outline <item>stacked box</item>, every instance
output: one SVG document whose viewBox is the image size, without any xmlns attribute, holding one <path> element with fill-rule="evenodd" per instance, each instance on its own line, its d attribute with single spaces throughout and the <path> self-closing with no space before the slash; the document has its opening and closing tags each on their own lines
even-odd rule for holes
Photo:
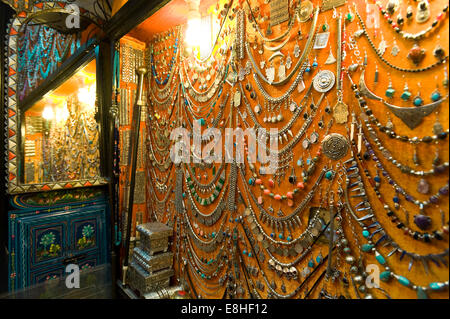
<svg viewBox="0 0 450 319">
<path fill-rule="evenodd" d="M 167 251 L 169 247 L 169 237 L 173 235 L 173 230 L 169 227 L 161 223 L 148 223 L 139 225 L 136 229 L 139 233 L 140 240 L 137 246 L 133 250 L 129 266 L 128 279 L 130 286 L 140 292 L 141 295 L 169 287 L 170 279 L 174 274 L 172 267 L 173 259 L 173 253 Z"/>
</svg>

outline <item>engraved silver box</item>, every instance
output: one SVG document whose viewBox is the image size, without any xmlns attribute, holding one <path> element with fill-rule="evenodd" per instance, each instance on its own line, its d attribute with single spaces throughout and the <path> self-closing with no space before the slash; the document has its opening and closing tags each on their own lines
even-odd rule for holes
<svg viewBox="0 0 450 319">
<path fill-rule="evenodd" d="M 140 248 L 142 249 L 151 256 L 158 252 L 167 252 L 168 248 L 169 238 L 173 233 L 173 229 L 161 223 L 155 222 L 153 223 L 147 223 L 137 226 L 137 230 L 140 234 Z"/>
</svg>

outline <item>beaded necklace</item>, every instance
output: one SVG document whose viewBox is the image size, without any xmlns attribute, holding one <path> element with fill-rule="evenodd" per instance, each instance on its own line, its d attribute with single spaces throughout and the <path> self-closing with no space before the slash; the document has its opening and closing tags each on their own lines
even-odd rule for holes
<svg viewBox="0 0 450 319">
<path fill-rule="evenodd" d="M 246 211 L 247 215 L 252 217 L 250 219 L 256 223 L 255 231 L 259 230 L 256 236 L 261 242 L 265 237 L 269 242 L 265 241 L 268 247 L 269 243 L 293 246 L 296 242 L 301 240 L 307 235 L 312 237 L 319 232 L 316 228 L 319 224 L 318 219 L 313 219 L 314 221 L 309 224 L 305 232 L 294 240 L 292 237 L 292 230 L 296 225 L 301 226 L 302 223 L 298 214 L 304 210 L 318 188 L 323 177 L 328 169 L 325 166 L 310 192 L 305 196 L 303 200 L 290 215 L 276 218 L 267 212 L 262 205 L 259 204 L 253 193 L 245 182 L 245 172 L 241 167 L 240 172 L 241 178 L 245 187 L 248 206 L 248 211 Z M 268 224 L 268 226 L 274 230 L 270 235 L 266 234 L 263 227 L 260 225 L 252 208 L 251 202 L 248 193 L 250 195 L 260 211 L 260 216 L 261 222 Z M 279 241 L 274 239 L 276 235 L 275 231 L 279 233 L 277 237 L 280 239 L 285 239 L 284 233 L 286 229 L 290 234 L 286 237 L 286 241 Z"/>
<path fill-rule="evenodd" d="M 397 279 L 399 283 L 406 287 L 416 290 L 419 298 L 427 298 L 426 291 L 430 289 L 433 290 L 440 290 L 448 288 L 448 281 L 444 282 L 445 283 L 434 282 L 425 287 L 412 284 L 406 277 L 398 275 L 392 271 L 388 264 L 386 259 L 379 251 L 376 247 L 383 241 L 387 239 L 387 236 L 377 221 L 368 225 L 362 222 L 370 219 L 366 217 L 358 218 L 351 207 L 347 196 L 347 209 L 361 228 L 363 237 L 367 239 L 367 244 L 362 245 L 362 251 L 366 253 L 374 253 L 376 259 L 379 264 L 385 267 L 385 271 L 380 274 L 380 279 L 383 281 L 387 281 L 391 278 Z M 382 234 L 381 238 L 374 243 L 372 239 L 375 234 L 378 233 Z M 388 257 L 398 250 L 397 247 Z M 347 177 L 347 185 L 349 184 L 349 174 Z M 370 232 L 370 229 L 376 227 L 374 231 Z M 373 214 L 369 217 L 374 219 L 374 215 Z M 355 147 L 354 142 L 353 145 Z"/>
<path fill-rule="evenodd" d="M 355 11 L 358 18 L 361 24 L 362 29 L 355 32 L 355 38 L 364 34 L 368 41 L 371 47 L 376 54 L 379 59 L 388 66 L 398 71 L 412 73 L 422 72 L 427 71 L 442 64 L 446 63 L 449 57 L 448 55 L 439 59 L 440 60 L 426 67 L 422 68 L 411 69 L 403 68 L 394 65 L 385 59 L 380 51 L 376 47 L 369 35 L 366 29 L 365 24 L 360 15 L 358 11 L 355 3 L 354 2 Z"/>
<path fill-rule="evenodd" d="M 440 171 L 436 171 L 435 167 L 432 169 L 426 171 L 422 170 L 415 170 L 407 165 L 403 164 L 398 160 L 394 159 L 390 152 L 382 145 L 380 140 L 377 136 L 368 119 L 367 118 L 363 120 L 369 133 L 369 135 L 374 141 L 378 148 L 382 153 L 385 158 L 389 161 L 403 173 L 418 176 L 423 176 L 434 175 L 437 173 L 441 173 Z M 449 168 L 449 161 L 441 164 L 442 167 Z M 364 134 L 362 130 L 360 134 Z"/>
<path fill-rule="evenodd" d="M 425 143 L 430 143 L 434 141 L 442 140 L 446 139 L 449 134 L 449 128 L 444 132 L 431 136 L 426 136 L 422 138 L 416 137 L 411 138 L 405 135 L 399 135 L 392 130 L 382 125 L 378 119 L 374 116 L 372 110 L 368 107 L 367 103 L 358 87 L 352 80 L 348 72 L 347 73 L 348 77 L 351 83 L 351 87 L 357 100 L 361 110 L 366 114 L 371 122 L 376 125 L 379 131 L 384 133 L 390 137 L 403 142 L 407 142 L 412 144 Z M 438 171 L 444 171 L 446 167 L 437 166 L 435 169 Z"/>
<path fill-rule="evenodd" d="M 156 83 L 160 85 L 164 85 L 168 83 L 170 78 L 170 74 L 176 62 L 178 47 L 178 43 L 180 36 L 180 30 L 179 28 L 177 37 L 173 46 L 173 53 L 172 57 L 170 61 L 169 70 L 169 72 L 164 79 L 160 78 L 157 73 L 155 65 L 153 48 L 151 51 L 150 54 L 150 59 L 152 72 L 152 76 L 154 77 Z"/>
<path fill-rule="evenodd" d="M 369 141 L 368 141 L 364 135 L 362 136 L 364 144 L 372 158 L 376 163 L 378 169 L 380 169 L 382 173 L 382 176 L 386 178 L 396 193 L 397 194 L 402 194 L 407 201 L 412 203 L 418 206 L 422 210 L 427 206 L 431 204 L 437 204 L 440 197 L 443 196 L 448 195 L 448 186 L 449 188 L 448 182 L 445 186 L 441 187 L 437 193 L 429 197 L 429 199 L 425 201 L 421 201 L 416 199 L 411 195 L 406 192 L 404 188 L 400 187 L 398 184 L 390 175 L 374 152 Z M 393 198 L 393 203 L 399 203 L 400 199 L 396 194 Z"/>
<path fill-rule="evenodd" d="M 401 36 L 405 40 L 417 41 L 426 37 L 430 33 L 435 30 L 438 25 L 440 21 L 443 21 L 448 11 L 448 3 L 437 16 L 433 22 L 425 29 L 415 34 L 406 32 L 401 29 L 403 22 L 403 18 L 397 19 L 397 22 L 395 22 L 391 15 L 383 8 L 380 1 L 376 1 L 375 3 L 378 7 L 382 16 L 391 26 L 395 32 Z"/>
<path fill-rule="evenodd" d="M 395 225 L 398 229 L 402 229 L 404 233 L 410 236 L 416 240 L 422 239 L 424 242 L 429 243 L 432 239 L 443 240 L 443 233 L 449 233 L 448 223 L 447 221 L 447 226 L 443 226 L 441 230 L 435 230 L 431 232 L 422 232 L 414 231 L 408 227 L 407 223 L 400 221 L 397 215 L 394 210 L 390 208 L 388 204 L 382 198 L 381 194 L 377 188 L 376 183 L 377 178 L 372 178 L 369 171 L 365 165 L 362 159 L 361 159 L 360 163 L 364 170 L 365 174 L 368 179 L 369 184 L 371 185 L 379 200 L 386 212 L 386 214 Z M 358 208 L 357 211 L 361 211 L 370 210 L 369 206 L 363 206 L 365 207 Z M 359 186 L 361 182 L 358 182 L 348 186 L 350 188 L 356 184 Z M 360 159 L 360 155 L 357 155 L 358 159 Z M 423 217 L 424 219 L 425 215 L 418 215 Z"/>
</svg>

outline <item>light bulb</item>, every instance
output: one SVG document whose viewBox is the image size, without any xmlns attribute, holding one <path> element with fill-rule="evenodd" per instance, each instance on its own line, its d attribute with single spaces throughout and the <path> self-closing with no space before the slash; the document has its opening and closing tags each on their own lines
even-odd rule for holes
<svg viewBox="0 0 450 319">
<path fill-rule="evenodd" d="M 54 115 L 53 108 L 50 106 L 46 106 L 43 111 L 42 113 L 42 117 L 46 120 L 50 120 L 53 119 Z"/>
<path fill-rule="evenodd" d="M 188 23 L 185 40 L 187 45 L 191 47 L 200 45 L 200 42 L 205 35 L 202 35 L 201 19 L 198 17 L 188 20 Z"/>
</svg>

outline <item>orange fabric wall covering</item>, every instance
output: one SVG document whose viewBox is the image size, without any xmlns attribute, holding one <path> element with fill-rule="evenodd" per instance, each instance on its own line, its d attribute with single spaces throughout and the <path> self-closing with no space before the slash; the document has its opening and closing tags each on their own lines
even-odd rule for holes
<svg viewBox="0 0 450 319">
<path fill-rule="evenodd" d="M 361 37 L 355 41 L 361 55 L 368 54 L 368 64 L 366 70 L 366 80 L 369 88 L 378 95 L 383 97 L 389 81 L 389 73 L 396 92 L 392 104 L 403 106 L 412 106 L 411 102 L 404 102 L 399 98 L 406 80 L 414 98 L 418 88 L 417 82 L 421 83 L 420 93 L 425 103 L 429 103 L 431 94 L 436 88 L 436 82 L 442 95 L 449 93 L 441 84 L 444 77 L 444 67 L 440 66 L 426 72 L 412 73 L 403 73 L 389 68 L 377 57 L 365 38 Z M 420 255 L 439 253 L 448 248 L 448 234 L 443 241 L 434 241 L 430 244 L 414 240 L 395 227 L 388 217 L 369 184 L 365 183 L 369 198 L 378 220 L 388 233 L 402 248 Z M 430 265 L 430 274 L 425 276 L 421 262 L 415 261 L 411 270 L 408 270 L 409 259 L 399 260 L 397 253 L 387 259 L 396 273 L 406 276 L 412 282 L 419 285 L 425 285 L 433 281 L 448 281 L 448 268 Z M 379 14 L 380 26 L 377 37 L 374 41 L 377 46 L 382 34 L 388 45 L 384 58 L 401 67 L 415 68 L 406 56 L 413 43 L 405 40 L 395 33 Z M 312 50 L 309 59 L 312 64 L 316 56 L 320 70 L 332 70 L 336 75 L 336 64 L 324 65 L 329 53 L 330 46 L 336 58 L 336 21 L 332 10 L 319 14 L 318 27 L 328 22 L 331 34 L 326 49 Z M 448 52 L 449 19 L 447 15 L 442 23 L 429 38 L 419 42 L 426 51 L 426 57 L 420 66 L 426 66 L 435 62 L 432 52 L 438 42 Z M 403 174 L 374 149 L 392 177 L 409 193 L 421 200 L 427 200 L 430 195 L 418 194 L 416 189 L 419 178 Z M 384 134 L 377 131 L 378 136 L 396 159 L 414 168 L 413 160 L 413 146 L 389 138 Z M 441 141 L 438 145 L 422 143 L 417 147 L 418 154 L 423 164 L 420 169 L 430 170 L 437 146 L 442 163 L 449 160 L 449 152 L 448 143 Z M 432 127 L 437 116 L 431 115 L 424 118 L 423 123 L 412 131 L 400 120 L 391 113 L 390 117 L 398 134 L 421 137 L 432 134 Z M 336 88 L 327 93 L 327 99 L 323 101 L 313 123 L 307 131 L 307 137 L 315 130 L 320 133 L 320 141 L 324 136 L 324 130 L 318 129 L 318 121 L 323 117 L 326 125 L 332 116 L 323 112 L 326 105 L 334 106 L 336 102 Z M 295 22 L 289 43 L 282 48 L 282 52 L 291 56 L 294 66 L 297 60 L 293 54 L 296 32 L 300 28 L 305 38 L 298 42 L 302 50 L 312 21 L 304 23 Z M 392 298 L 417 298 L 416 293 L 392 279 L 389 283 L 381 283 L 381 287 L 387 291 Z M 429 21 L 423 24 L 407 23 L 403 30 L 410 32 L 417 32 L 426 28 L 448 2 L 441 0 L 430 2 L 431 16 Z M 317 298 L 321 287 L 334 294 L 341 294 L 355 298 L 355 294 L 351 284 L 348 290 L 330 280 L 321 282 L 310 298 Z M 448 222 L 448 198 L 444 196 L 440 201 L 439 208 L 435 207 L 426 210 L 426 214 L 432 218 L 432 229 L 438 229 L 441 225 L 441 209 Z M 263 269 L 271 283 L 273 279 L 279 288 L 283 282 L 288 293 L 293 291 L 301 281 L 282 279 L 267 267 L 267 253 Z M 343 227 L 353 252 L 357 252 L 356 241 L 362 244 L 366 242 L 355 223 L 355 234 L 344 217 Z M 343 100 L 348 105 L 350 114 L 354 112 L 359 115 L 360 109 L 346 77 L 343 86 Z M 315 258 L 320 253 L 325 257 L 328 253 L 328 245 L 317 244 L 313 246 L 312 253 L 296 266 L 299 272 L 305 267 L 311 257 Z M 357 4 L 358 10 L 364 20 L 366 16 L 365 1 L 349 0 L 347 4 L 336 9 L 345 17 L 350 8 L 354 15 L 353 3 Z M 375 116 L 384 124 L 387 122 L 387 110 L 381 103 L 366 99 Z M 435 194 L 448 180 L 448 173 L 426 178 L 431 186 L 430 194 Z M 311 177 L 303 194 L 309 191 L 312 183 L 316 180 L 322 166 L 326 164 L 335 166 L 337 162 L 328 159 L 322 155 L 315 173 Z M 413 221 L 413 216 L 418 213 L 418 208 L 402 199 L 402 203 L 409 212 L 410 227 L 414 230 L 418 230 Z M 439 121 L 448 129 L 448 99 L 439 108 Z M 287 179 L 291 172 L 288 168 L 285 180 L 272 191 L 283 195 L 292 188 Z M 281 88 L 263 85 L 272 96 L 280 96 L 291 86 L 292 80 Z M 392 207 L 392 188 L 384 181 L 381 186 L 381 195 Z M 346 35 L 351 35 L 359 29 L 357 16 L 352 22 L 344 22 Z M 300 141 L 294 148 L 294 164 L 301 155 L 305 161 L 309 153 L 303 150 Z M 296 229 L 293 239 L 303 232 L 308 222 L 308 209 L 301 214 L 303 226 Z M 224 289 L 209 290 L 210 295 L 203 294 L 201 289 L 196 287 L 197 292 L 208 298 L 221 298 Z M 280 207 L 287 216 L 292 210 L 284 201 L 281 205 L 276 201 L 272 200 L 275 215 Z M 282 112 L 286 120 L 278 124 L 265 124 L 266 127 L 283 127 L 291 116 L 291 112 L 282 108 Z M 347 135 L 346 125 L 333 124 L 329 132 Z M 209 227 L 199 224 L 200 228 L 208 233 L 217 232 L 224 217 L 214 225 Z M 269 7 L 262 1 L 251 0 L 252 7 L 259 6 L 262 12 L 267 16 Z M 287 21 L 273 28 L 273 36 L 280 34 L 287 28 Z M 364 264 L 378 264 L 372 254 L 363 254 Z M 400 48 L 400 52 L 397 57 L 393 57 L 390 52 L 395 39 Z M 357 61 L 354 52 L 348 51 L 345 66 Z M 251 24 L 247 23 L 247 40 L 252 42 L 255 38 Z M 247 75 L 242 85 L 249 83 L 258 92 L 257 86 L 251 75 Z M 237 88 L 225 83 L 223 97 L 229 92 L 233 95 Z M 292 131 L 294 136 L 304 122 L 300 117 L 293 126 Z M 345 264 L 343 255 L 337 268 L 348 273 L 349 266 Z M 197 248 L 195 254 L 210 259 L 218 252 L 207 254 Z M 246 265 L 258 267 L 254 257 L 244 257 Z M 432 298 L 448 298 L 448 290 L 432 294 Z M 291 97 L 298 103 L 306 92 L 299 93 L 295 90 Z M 244 207 L 238 200 L 238 211 L 232 217 L 243 215 Z M 305 87 L 309 86 L 313 76 L 306 73 L 304 77 Z M 317 192 L 309 206 L 319 206 L 319 196 Z M 217 199 L 212 205 L 204 207 L 203 214 L 208 214 L 217 203 Z M 306 286 L 310 288 L 322 271 L 318 271 Z M 385 298 L 377 289 L 371 289 L 371 293 L 377 298 Z M 372 176 L 375 176 L 374 162 L 369 160 L 368 165 Z M 245 197 L 245 187 L 238 177 L 238 187 Z M 379 83 L 374 85 L 374 74 L 377 67 L 379 72 Z M 294 201 L 294 207 L 300 203 L 304 195 L 297 195 Z M 354 83 L 358 82 L 361 69 L 352 75 Z M 283 262 L 291 262 L 294 258 L 276 256 Z M 302 298 L 308 289 L 304 288 L 294 298 Z M 316 155 L 319 143 L 312 146 L 311 155 Z M 245 240 L 239 247 L 250 249 L 249 243 Z M 263 106 L 264 98 L 258 93 L 257 101 Z M 226 221 L 226 226 L 232 229 L 237 223 Z M 251 279 L 264 282 L 260 273 Z M 263 201 L 266 209 L 271 200 L 266 196 Z M 246 91 L 247 97 L 253 107 L 256 103 Z M 243 68 L 248 58 L 247 53 L 240 63 Z M 313 91 L 313 97 L 316 102 L 321 94 Z M 226 119 L 231 107 L 227 104 L 224 115 Z M 272 52 L 265 50 L 264 59 L 268 59 Z M 405 215 L 399 210 L 395 212 L 405 221 Z M 238 226 L 241 239 L 245 238 L 242 228 Z M 262 224 L 267 234 L 271 234 L 271 229 Z M 259 63 L 260 56 L 252 49 L 253 54 Z M 401 12 L 406 13 L 406 4 L 402 3 Z M 380 248 L 385 257 L 388 253 L 387 248 Z M 240 111 L 245 111 L 244 101 L 241 101 Z M 300 169 L 295 165 L 296 175 L 300 177 Z M 204 282 L 195 284 L 208 289 Z M 261 294 L 265 298 L 268 291 L 267 287 Z M 315 0 L 313 5 L 321 5 L 322 1 Z M 275 68 L 278 69 L 279 59 L 275 59 Z M 373 37 L 374 29 L 368 29 L 369 34 Z M 265 186 L 269 177 L 262 177 Z M 193 223 L 192 211 L 187 211 Z M 175 265 L 176 273 L 180 274 L 178 265 Z M 251 188 L 258 197 L 257 188 Z M 230 24 L 233 31 L 235 18 Z M 217 280 L 212 279 L 210 283 L 217 284 Z M 244 1 L 244 8 L 248 14 L 248 9 Z M 333 188 L 337 194 L 337 182 Z M 260 27 L 265 31 L 266 23 Z M 348 127 L 352 116 L 348 116 Z M 250 172 L 247 165 L 247 178 Z M 173 179 L 169 179 L 170 183 L 175 183 Z M 388 1 L 382 0 L 383 6 Z"/>
</svg>

